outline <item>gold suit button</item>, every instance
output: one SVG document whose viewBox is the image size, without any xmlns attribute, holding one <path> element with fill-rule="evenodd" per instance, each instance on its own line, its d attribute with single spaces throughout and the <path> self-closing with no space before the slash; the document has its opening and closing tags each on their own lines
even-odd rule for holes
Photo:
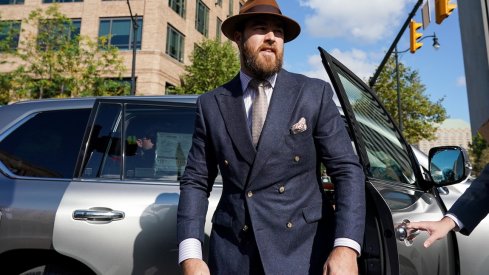
<svg viewBox="0 0 489 275">
<path fill-rule="evenodd" d="M 253 195 L 253 192 L 252 191 L 248 191 L 247 195 L 250 199 Z"/>
<path fill-rule="evenodd" d="M 245 224 L 242 229 L 242 231 L 246 232 L 248 230 L 248 226 Z"/>
<path fill-rule="evenodd" d="M 293 226 L 294 225 L 290 222 L 288 222 L 286 226 L 288 227 L 286 228 L 292 228 Z"/>
<path fill-rule="evenodd" d="M 224 160 L 224 163 L 226 166 L 230 164 L 229 163 L 228 160 Z"/>
<path fill-rule="evenodd" d="M 299 162 L 300 158 L 299 156 L 295 156 L 294 159 L 295 162 Z"/>
<path fill-rule="evenodd" d="M 280 186 L 279 191 L 279 193 L 284 193 L 285 191 L 285 187 L 284 186 Z"/>
</svg>

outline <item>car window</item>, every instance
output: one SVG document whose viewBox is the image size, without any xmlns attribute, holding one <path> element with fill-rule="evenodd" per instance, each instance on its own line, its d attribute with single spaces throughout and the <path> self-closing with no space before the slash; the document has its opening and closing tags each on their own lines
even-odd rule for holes
<svg viewBox="0 0 489 275">
<path fill-rule="evenodd" d="M 345 72 L 338 70 L 340 80 L 343 86 L 360 128 L 365 145 L 368 159 L 370 163 L 368 170 L 369 176 L 375 178 L 383 180 L 400 182 L 408 184 L 413 184 L 416 180 L 406 146 L 386 112 L 371 94 Z"/>
<path fill-rule="evenodd" d="M 120 119 L 122 112 L 122 104 L 103 103 L 99 105 L 96 111 L 96 118 L 93 124 L 88 142 L 88 146 L 85 153 L 85 164 L 83 172 L 83 177 L 87 178 L 104 177 L 120 177 L 119 163 L 121 155 L 120 147 L 116 147 L 120 142 L 121 136 L 117 135 L 118 131 L 118 122 Z"/>
<path fill-rule="evenodd" d="M 127 180 L 164 180 L 177 181 L 183 173 L 191 144 L 195 117 L 195 106 L 138 104 L 129 103 L 125 104 L 101 103 L 94 124 L 94 130 L 90 138 L 90 144 L 88 148 L 86 165 L 83 171 L 83 177 L 88 178 L 100 177 Z"/>
<path fill-rule="evenodd" d="M 154 178 L 172 180 L 178 180 L 182 174 L 186 165 L 186 161 L 192 140 L 193 128 L 195 117 L 195 109 L 188 107 L 158 106 L 144 105 L 127 105 L 125 116 L 125 138 L 126 143 L 125 166 L 125 174 L 127 178 Z"/>
<path fill-rule="evenodd" d="M 90 109 L 73 109 L 71 110 L 60 110 L 40 112 L 30 116 L 27 120 L 12 131 L 4 138 L 0 142 L 0 160 L 8 169 L 12 173 L 19 176 L 59 178 L 72 178 L 76 162 L 90 112 Z"/>
</svg>

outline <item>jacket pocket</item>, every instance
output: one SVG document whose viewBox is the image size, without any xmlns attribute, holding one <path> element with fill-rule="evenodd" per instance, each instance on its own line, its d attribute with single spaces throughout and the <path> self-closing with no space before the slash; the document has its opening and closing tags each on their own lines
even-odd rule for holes
<svg viewBox="0 0 489 275">
<path fill-rule="evenodd" d="M 322 204 L 318 204 L 310 206 L 302 209 L 302 213 L 306 223 L 313 223 L 319 221 L 322 217 Z"/>
<path fill-rule="evenodd" d="M 220 212 L 219 210 L 215 212 L 213 216 L 212 221 L 213 224 L 226 227 L 231 228 L 233 223 L 233 219 L 227 212 L 221 211 Z"/>
<path fill-rule="evenodd" d="M 303 132 L 297 133 L 298 134 L 289 133 L 286 137 L 286 142 L 292 145 L 309 141 L 311 139 L 312 131 L 311 129 L 308 129 Z"/>
</svg>

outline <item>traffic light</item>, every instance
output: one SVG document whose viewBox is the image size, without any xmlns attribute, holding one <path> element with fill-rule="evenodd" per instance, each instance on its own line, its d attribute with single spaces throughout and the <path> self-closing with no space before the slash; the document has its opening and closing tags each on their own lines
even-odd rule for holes
<svg viewBox="0 0 489 275">
<path fill-rule="evenodd" d="M 410 51 L 411 53 L 415 53 L 416 50 L 422 47 L 423 43 L 419 42 L 418 41 L 419 37 L 420 39 L 422 35 L 423 34 L 416 31 L 422 26 L 422 23 L 417 23 L 416 21 L 412 20 L 411 20 L 409 24 L 410 32 Z"/>
<path fill-rule="evenodd" d="M 456 7 L 458 5 L 451 3 L 448 2 L 451 0 L 435 0 L 435 12 L 436 22 L 437 24 L 441 24 L 443 20 L 449 16 Z"/>
</svg>

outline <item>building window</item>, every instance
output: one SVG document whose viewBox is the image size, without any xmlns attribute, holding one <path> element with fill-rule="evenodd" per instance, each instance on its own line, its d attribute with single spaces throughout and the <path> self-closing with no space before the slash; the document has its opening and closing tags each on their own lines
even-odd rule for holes
<svg viewBox="0 0 489 275">
<path fill-rule="evenodd" d="M 222 7 L 222 5 L 223 1 L 221 0 L 215 0 L 215 5 L 218 6 Z"/>
<path fill-rule="evenodd" d="M 208 35 L 209 8 L 200 0 L 197 0 L 197 9 L 196 13 L 195 26 L 197 30 L 205 36 L 207 37 Z"/>
<path fill-rule="evenodd" d="M 17 49 L 19 40 L 21 22 L 19 21 L 1 21 L 0 24 L 0 52 L 4 51 L 13 50 Z"/>
<path fill-rule="evenodd" d="M 221 32 L 222 20 L 219 18 L 217 18 L 216 23 L 217 21 L 216 26 L 216 39 L 217 41 L 221 41 Z"/>
<path fill-rule="evenodd" d="M 167 30 L 167 38 L 166 53 L 177 60 L 181 62 L 183 62 L 184 47 L 184 38 L 183 34 L 178 31 L 170 25 L 168 25 Z"/>
<path fill-rule="evenodd" d="M 80 19 L 72 19 L 66 22 L 62 22 L 55 20 L 44 20 L 40 22 L 38 34 L 37 38 L 37 42 L 40 50 L 58 50 L 62 45 L 71 40 L 76 39 L 80 35 L 81 21 Z"/>
<path fill-rule="evenodd" d="M 24 4 L 24 0 L 0 0 L 0 5 L 8 5 L 17 4 L 21 5 L 19 4 Z"/>
<path fill-rule="evenodd" d="M 83 0 L 44 0 L 41 2 L 46 3 L 63 3 L 78 2 L 83 2 Z"/>
<path fill-rule="evenodd" d="M 233 0 L 229 0 L 229 9 L 228 16 L 233 16 L 234 14 L 234 7 L 233 9 L 234 5 L 234 1 Z"/>
<path fill-rule="evenodd" d="M 168 82 L 166 82 L 165 85 L 165 94 L 170 95 L 177 95 L 177 93 L 175 89 L 176 86 Z"/>
<path fill-rule="evenodd" d="M 100 20 L 99 37 L 108 36 L 108 44 L 116 47 L 122 50 L 128 50 L 132 49 L 134 31 L 133 28 L 133 24 L 131 18 L 106 18 Z M 136 39 L 136 49 L 140 50 L 142 41 L 142 32 L 143 20 L 141 16 L 136 19 L 138 24 Z"/>
<path fill-rule="evenodd" d="M 185 7 L 186 1 L 184 0 L 169 0 L 168 5 L 178 14 L 182 17 L 185 18 Z"/>
<path fill-rule="evenodd" d="M 103 85 L 105 90 L 107 91 L 112 95 L 128 95 L 130 94 L 132 81 L 131 77 L 122 77 L 120 78 L 105 78 L 102 85 Z M 137 81 L 137 77 L 136 76 L 135 81 Z"/>
</svg>

